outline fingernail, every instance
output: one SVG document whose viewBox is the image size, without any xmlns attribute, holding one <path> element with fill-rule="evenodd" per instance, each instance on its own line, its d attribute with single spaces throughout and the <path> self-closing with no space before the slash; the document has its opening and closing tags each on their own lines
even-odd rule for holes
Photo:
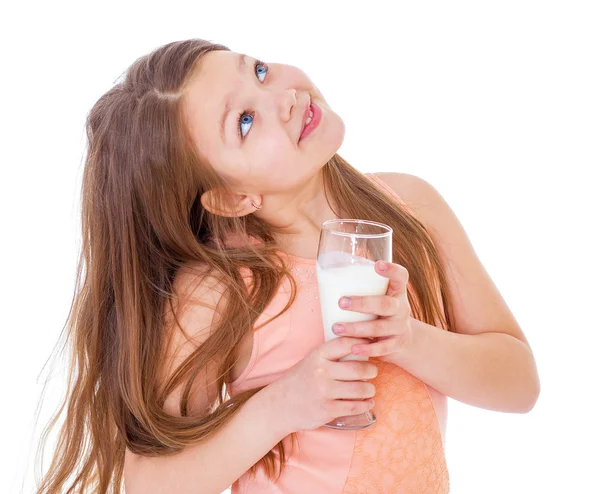
<svg viewBox="0 0 600 494">
<path fill-rule="evenodd" d="M 346 297 L 342 297 L 339 303 L 342 308 L 346 308 L 350 306 L 350 298 Z"/>
<path fill-rule="evenodd" d="M 344 329 L 342 325 L 338 324 L 334 324 L 333 327 L 333 331 L 335 334 L 339 334 L 343 333 L 343 329 Z"/>
<path fill-rule="evenodd" d="M 386 263 L 383 261 L 377 261 L 377 268 L 381 271 L 385 271 L 387 267 Z"/>
</svg>

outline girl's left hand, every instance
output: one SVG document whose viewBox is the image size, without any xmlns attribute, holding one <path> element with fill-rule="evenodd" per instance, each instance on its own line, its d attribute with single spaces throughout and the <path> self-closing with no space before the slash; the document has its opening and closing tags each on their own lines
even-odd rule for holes
<svg viewBox="0 0 600 494">
<path fill-rule="evenodd" d="M 378 261 L 375 265 L 376 272 L 390 279 L 386 295 L 378 296 L 364 296 L 342 297 L 339 301 L 339 306 L 346 310 L 377 315 L 381 317 L 370 321 L 334 324 L 333 331 L 339 336 L 347 336 L 367 338 L 373 338 L 373 343 L 365 345 L 355 345 L 352 350 L 354 354 L 363 356 L 374 357 L 382 361 L 393 363 L 397 362 L 397 353 L 412 339 L 411 314 L 411 308 L 407 297 L 406 288 L 409 277 L 408 270 L 401 265 L 389 262 Z M 336 330 L 338 326 L 342 331 Z"/>
</svg>

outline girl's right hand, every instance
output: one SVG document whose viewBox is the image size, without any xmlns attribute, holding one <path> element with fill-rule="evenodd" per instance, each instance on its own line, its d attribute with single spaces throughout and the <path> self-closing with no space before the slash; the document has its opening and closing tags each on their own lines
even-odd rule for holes
<svg viewBox="0 0 600 494">
<path fill-rule="evenodd" d="M 316 429 L 338 417 L 364 413 L 372 408 L 371 398 L 375 395 L 375 386 L 371 383 L 361 381 L 376 378 L 378 371 L 377 367 L 373 362 L 363 361 L 346 361 L 338 362 L 337 360 L 352 353 L 352 345 L 372 342 L 364 338 L 344 337 L 337 337 L 315 348 L 299 362 L 289 369 L 278 379 L 269 385 L 275 394 L 279 417 L 284 421 L 287 430 L 292 432 Z"/>
</svg>

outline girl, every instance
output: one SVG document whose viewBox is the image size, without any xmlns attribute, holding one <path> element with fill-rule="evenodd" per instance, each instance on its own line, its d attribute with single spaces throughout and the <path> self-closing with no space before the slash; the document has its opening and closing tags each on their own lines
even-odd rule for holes
<svg viewBox="0 0 600 494">
<path fill-rule="evenodd" d="M 459 223 L 434 188 L 414 175 L 359 173 L 336 153 L 344 137 L 344 124 L 304 72 L 292 66 L 266 63 L 199 39 L 172 42 L 137 60 L 119 83 L 98 100 L 87 119 L 88 150 L 82 192 L 82 255 L 78 268 L 79 286 L 69 318 L 72 373 L 63 407 L 68 409 L 51 466 L 39 483 L 38 493 L 80 492 L 117 493 L 219 493 L 232 485 L 232 493 L 448 493 L 449 477 L 444 451 L 447 396 L 484 408 L 525 413 L 536 402 L 539 384 L 533 356 L 523 333 L 474 254 Z M 378 273 L 391 279 L 385 297 L 351 297 L 344 308 L 381 316 L 376 321 L 341 325 L 341 337 L 325 343 L 314 270 L 321 223 L 337 217 L 375 220 L 393 226 L 393 263 L 383 263 Z M 321 427 L 336 417 L 361 413 L 373 407 L 378 421 L 366 430 L 344 431 Z M 353 352 L 371 357 L 369 362 L 337 361 Z"/>
</svg>

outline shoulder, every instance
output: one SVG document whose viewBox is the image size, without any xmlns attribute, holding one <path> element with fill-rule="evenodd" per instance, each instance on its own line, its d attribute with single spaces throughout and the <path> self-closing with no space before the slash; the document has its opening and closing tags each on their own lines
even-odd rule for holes
<svg viewBox="0 0 600 494">
<path fill-rule="evenodd" d="M 177 327 L 184 332 L 178 336 L 174 334 L 174 340 L 181 338 L 206 340 L 209 329 L 210 323 L 218 306 L 224 303 L 224 296 L 226 292 L 226 284 L 213 273 L 208 272 L 206 267 L 196 264 L 188 264 L 178 269 L 172 284 L 172 298 L 173 304 L 166 302 L 163 308 L 163 318 L 167 330 L 171 330 Z M 182 324 L 180 328 L 177 321 Z"/>
<path fill-rule="evenodd" d="M 426 228 L 438 243 L 445 242 L 451 242 L 460 237 L 463 243 L 466 239 L 466 233 L 456 215 L 438 189 L 424 178 L 406 173 L 383 172 L 374 174 L 393 190 L 406 204 L 414 215 Z"/>
<path fill-rule="evenodd" d="M 167 301 L 163 310 L 164 322 L 168 332 L 177 328 L 180 331 L 173 331 L 171 343 L 181 343 L 183 339 L 188 343 L 198 343 L 207 339 L 210 334 L 216 316 L 220 314 L 222 306 L 226 303 L 227 284 L 215 273 L 209 272 L 207 268 L 199 264 L 188 264 L 178 269 L 172 285 L 173 308 Z"/>
<path fill-rule="evenodd" d="M 416 214 L 420 220 L 424 220 L 420 216 L 427 215 L 431 208 L 435 203 L 439 203 L 442 198 L 440 194 L 431 183 L 420 177 L 412 174 L 393 172 L 381 172 L 373 174 L 391 188 Z"/>
<path fill-rule="evenodd" d="M 462 227 L 453 211 L 440 192 L 429 182 L 421 177 L 412 174 L 392 172 L 382 172 L 373 174 L 395 192 L 406 205 L 414 217 L 421 222 L 428 231 L 439 243 L 443 237 L 447 238 L 455 236 Z"/>
<path fill-rule="evenodd" d="M 408 184 L 412 180 L 421 180 L 417 176 L 410 174 L 406 173 L 392 172 L 377 172 L 372 174 L 385 182 L 393 188 L 398 188 L 398 190 L 404 190 Z"/>
<path fill-rule="evenodd" d="M 177 271 L 172 287 L 173 308 L 167 300 L 163 309 L 163 322 L 166 352 L 159 368 L 158 380 L 160 390 L 164 386 L 180 366 L 211 334 L 215 324 L 219 320 L 226 302 L 226 285 L 216 276 L 208 272 L 204 266 L 188 264 Z M 211 361 L 199 374 L 195 380 L 191 391 L 189 407 L 192 415 L 203 412 L 216 399 L 218 390 L 206 387 L 205 382 L 216 382 L 217 368 Z M 179 406 L 183 385 L 179 385 L 168 397 L 164 405 L 164 410 L 171 415 L 180 416 Z"/>
<path fill-rule="evenodd" d="M 224 293 L 227 285 L 217 275 L 217 273 L 210 272 L 207 267 L 199 263 L 188 263 L 180 268 L 176 274 L 173 283 L 173 294 L 178 301 L 195 303 L 202 302 L 218 302 Z"/>
<path fill-rule="evenodd" d="M 456 321 L 456 332 L 471 335 L 487 332 L 501 332 L 513 336 L 528 345 L 526 337 L 491 277 L 481 262 L 463 225 L 441 193 L 430 183 L 424 179 L 410 174 L 386 172 L 374 174 L 396 192 L 407 204 L 416 217 L 428 231 L 435 245 L 445 272 L 448 283 Z"/>
</svg>

